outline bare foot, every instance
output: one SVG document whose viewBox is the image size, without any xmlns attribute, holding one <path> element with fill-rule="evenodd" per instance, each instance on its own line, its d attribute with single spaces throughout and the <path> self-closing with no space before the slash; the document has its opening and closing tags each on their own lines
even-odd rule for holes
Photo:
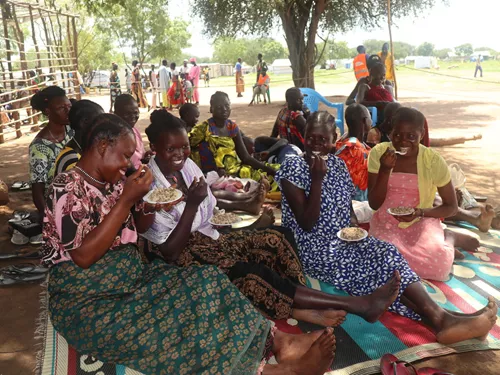
<svg viewBox="0 0 500 375">
<path fill-rule="evenodd" d="M 271 208 L 264 208 L 263 212 L 259 218 L 250 226 L 252 229 L 256 229 L 265 228 L 272 226 L 275 222 L 275 219 L 273 211 Z"/>
<path fill-rule="evenodd" d="M 271 190 L 271 186 L 269 180 L 267 178 L 263 177 L 262 177 L 260 181 L 260 182 L 264 184 L 266 192 L 266 194 Z"/>
<path fill-rule="evenodd" d="M 335 310 L 331 309 L 327 310 L 296 309 L 293 309 L 292 316 L 294 319 L 306 322 L 315 324 L 326 327 L 337 327 L 345 321 L 346 311 L 342 310 Z"/>
<path fill-rule="evenodd" d="M 444 232 L 445 236 L 445 241 L 453 247 L 457 247 L 462 249 L 466 251 L 475 252 L 480 247 L 480 243 L 478 239 L 472 235 L 464 233 L 452 231 L 446 228 Z M 455 259 L 461 259 L 466 258 L 459 251 L 461 258 L 457 256 L 457 250 L 455 250 Z"/>
<path fill-rule="evenodd" d="M 490 204 L 487 204 L 483 207 L 481 207 L 481 213 L 476 219 L 473 224 L 478 227 L 478 229 L 482 232 L 488 232 L 491 226 L 492 221 L 495 216 L 495 212 L 493 208 Z"/>
<path fill-rule="evenodd" d="M 494 302 L 492 309 L 489 302 L 488 305 L 479 315 L 459 316 L 448 314 L 445 315 L 442 322 L 442 327 L 437 331 L 436 336 L 438 342 L 445 345 L 475 338 L 485 339 L 491 329 L 496 322 L 498 307 Z"/>
<path fill-rule="evenodd" d="M 295 359 L 283 360 L 280 364 L 276 366 L 277 372 L 271 371 L 265 373 L 273 374 L 273 372 L 276 374 L 299 375 L 323 375 L 330 367 L 335 357 L 336 343 L 332 328 L 326 328 L 316 340 L 312 344 L 306 352 L 300 357 Z M 304 347 L 307 346 L 304 342 Z"/>
<path fill-rule="evenodd" d="M 465 258 L 465 255 L 460 252 L 456 247 L 454 250 L 454 259 L 457 260 L 461 260 Z"/>
<path fill-rule="evenodd" d="M 483 308 L 475 312 L 470 314 L 454 311 L 448 310 L 446 309 L 447 312 L 455 316 L 461 316 L 459 317 L 470 316 L 478 316 L 482 314 L 487 309 L 494 309 L 496 302 L 494 298 L 495 297 L 490 296 L 489 298 L 488 296 L 488 304 Z"/>
<path fill-rule="evenodd" d="M 495 216 L 492 220 L 491 224 L 491 228 L 495 229 L 496 230 L 500 230 L 500 210 L 495 213 Z"/>
<path fill-rule="evenodd" d="M 360 316 L 370 323 L 377 321 L 380 317 L 396 299 L 399 293 L 400 283 L 401 279 L 398 271 L 395 271 L 393 277 L 383 286 L 375 290 L 372 294 L 356 298 L 360 301 L 354 305 L 357 306 L 350 312 Z"/>
<path fill-rule="evenodd" d="M 256 215 L 260 213 L 263 203 L 264 203 L 266 194 L 265 185 L 263 182 L 260 182 L 259 186 L 255 192 L 255 193 L 252 198 L 251 198 L 246 201 L 244 206 L 246 211 L 252 214 Z"/>
<path fill-rule="evenodd" d="M 312 345 L 321 335 L 326 330 L 320 330 L 302 334 L 289 334 L 278 330 L 275 335 L 272 350 L 278 363 L 299 359 L 309 350 Z"/>
</svg>

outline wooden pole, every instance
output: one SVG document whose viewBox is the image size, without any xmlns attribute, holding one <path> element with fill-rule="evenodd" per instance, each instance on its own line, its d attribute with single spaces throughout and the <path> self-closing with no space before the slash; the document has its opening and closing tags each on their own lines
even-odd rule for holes
<svg viewBox="0 0 500 375">
<path fill-rule="evenodd" d="M 2 5 L 1 3 L 2 10 L 1 8 L 2 15 L 3 31 L 5 40 L 5 44 L 7 52 L 6 51 L 7 57 L 7 62 L 8 70 L 11 82 L 10 83 L 11 88 L 13 91 L 15 87 L 11 57 L 11 49 L 9 36 L 7 19 L 9 14 L 6 8 L 8 6 L 7 3 L 3 3 Z"/>
<path fill-rule="evenodd" d="M 395 70 L 394 65 L 394 50 L 393 45 L 392 30 L 391 26 L 392 22 L 391 17 L 391 0 L 387 0 L 388 23 L 389 34 L 390 38 L 390 44 L 391 56 L 393 71 L 394 80 L 395 88 L 395 98 L 397 101 L 398 97 L 398 89 Z"/>
<path fill-rule="evenodd" d="M 35 27 L 33 15 L 33 10 L 31 5 L 29 5 L 29 10 L 30 18 L 32 33 L 32 37 L 36 53 L 36 58 L 37 60 L 35 68 L 41 68 L 41 61 L 40 63 L 41 58 L 39 48 L 37 43 Z"/>
<path fill-rule="evenodd" d="M 76 25 L 76 19 L 77 18 L 73 17 L 71 18 L 73 37 L 73 42 L 72 47 L 74 59 L 74 69 L 76 73 L 74 74 L 75 88 L 75 92 L 78 100 L 82 99 L 81 98 L 81 94 L 79 86 L 78 74 L 79 70 L 78 65 L 78 35 Z M 69 24 L 69 20 L 68 18 L 68 22 Z"/>
</svg>

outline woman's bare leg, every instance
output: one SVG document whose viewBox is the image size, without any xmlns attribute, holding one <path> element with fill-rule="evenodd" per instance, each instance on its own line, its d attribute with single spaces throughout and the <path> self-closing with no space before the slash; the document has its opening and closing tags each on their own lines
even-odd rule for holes
<svg viewBox="0 0 500 375">
<path fill-rule="evenodd" d="M 489 302 L 479 315 L 468 315 L 458 316 L 447 311 L 440 307 L 430 296 L 420 282 L 409 285 L 405 290 L 401 302 L 405 303 L 405 299 L 409 300 L 408 306 L 425 319 L 434 330 L 436 334 L 437 341 L 443 344 L 450 344 L 469 339 L 476 338 L 484 338 L 492 328 L 496 321 L 496 316 L 498 308 L 495 303 L 491 309 Z"/>
<path fill-rule="evenodd" d="M 476 252 L 480 245 L 479 240 L 475 237 L 471 235 L 463 233 L 452 231 L 446 228 L 444 231 L 445 240 L 450 246 L 455 248 L 455 259 L 464 259 L 465 257 L 461 252 L 456 249 L 457 247 L 462 249 L 466 251 Z"/>
<path fill-rule="evenodd" d="M 493 220 L 495 216 L 495 212 L 492 206 L 487 203 L 485 206 L 478 209 L 472 210 L 466 210 L 462 208 L 459 208 L 457 215 L 448 219 L 455 221 L 465 221 L 477 227 L 482 232 L 488 232 L 491 226 Z"/>
<path fill-rule="evenodd" d="M 369 322 L 376 322 L 380 317 L 396 299 L 398 295 L 400 286 L 400 276 L 398 272 L 395 272 L 394 276 L 383 286 L 375 290 L 372 294 L 364 296 L 341 296 L 329 294 L 302 286 L 298 286 L 295 295 L 293 305 L 294 309 L 305 310 L 320 312 L 324 312 L 328 310 L 340 310 L 360 316 Z"/>
</svg>

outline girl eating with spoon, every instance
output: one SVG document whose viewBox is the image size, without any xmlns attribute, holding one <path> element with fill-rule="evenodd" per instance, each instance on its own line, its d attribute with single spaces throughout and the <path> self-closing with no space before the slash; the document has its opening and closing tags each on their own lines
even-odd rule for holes
<svg viewBox="0 0 500 375">
<path fill-rule="evenodd" d="M 394 244 L 404 256 L 413 270 L 422 278 L 442 281 L 447 279 L 452 267 L 455 253 L 456 238 L 442 228 L 440 218 L 446 218 L 454 215 L 458 209 L 456 196 L 447 163 L 436 151 L 420 144 L 424 131 L 425 116 L 414 108 L 399 108 L 393 118 L 392 142 L 379 143 L 370 153 L 368 166 L 369 178 L 369 202 L 372 209 L 377 210 L 370 224 L 370 234 L 377 238 Z M 403 207 L 411 208 L 408 215 L 396 216 L 389 213 L 390 209 L 402 212 Z M 433 207 L 436 191 L 442 198 L 442 205 Z"/>
</svg>

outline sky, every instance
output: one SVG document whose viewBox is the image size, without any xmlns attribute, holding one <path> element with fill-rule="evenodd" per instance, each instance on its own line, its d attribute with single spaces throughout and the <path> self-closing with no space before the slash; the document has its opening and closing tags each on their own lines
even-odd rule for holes
<svg viewBox="0 0 500 375">
<path fill-rule="evenodd" d="M 424 11 L 416 18 L 411 17 L 393 20 L 393 40 L 406 42 L 417 46 L 424 42 L 432 42 L 437 49 L 444 48 L 452 48 L 464 43 L 470 43 L 475 47 L 490 47 L 500 52 L 500 39 L 497 27 L 499 20 L 500 0 L 448 0 L 448 5 L 443 4 L 440 0 L 436 0 L 439 4 L 429 10 Z M 355 47 L 367 39 L 389 40 L 389 36 L 385 20 L 381 29 L 368 30 L 356 29 L 344 34 L 334 35 L 335 40 L 346 41 L 350 47 Z M 199 28 L 191 27 L 191 47 L 184 51 L 195 55 L 211 57 L 213 52 L 210 39 L 204 36 Z M 179 17 L 189 20 L 189 15 L 171 1 L 170 12 L 171 17 Z M 287 46 L 280 30 L 274 30 L 270 36 Z"/>
</svg>

